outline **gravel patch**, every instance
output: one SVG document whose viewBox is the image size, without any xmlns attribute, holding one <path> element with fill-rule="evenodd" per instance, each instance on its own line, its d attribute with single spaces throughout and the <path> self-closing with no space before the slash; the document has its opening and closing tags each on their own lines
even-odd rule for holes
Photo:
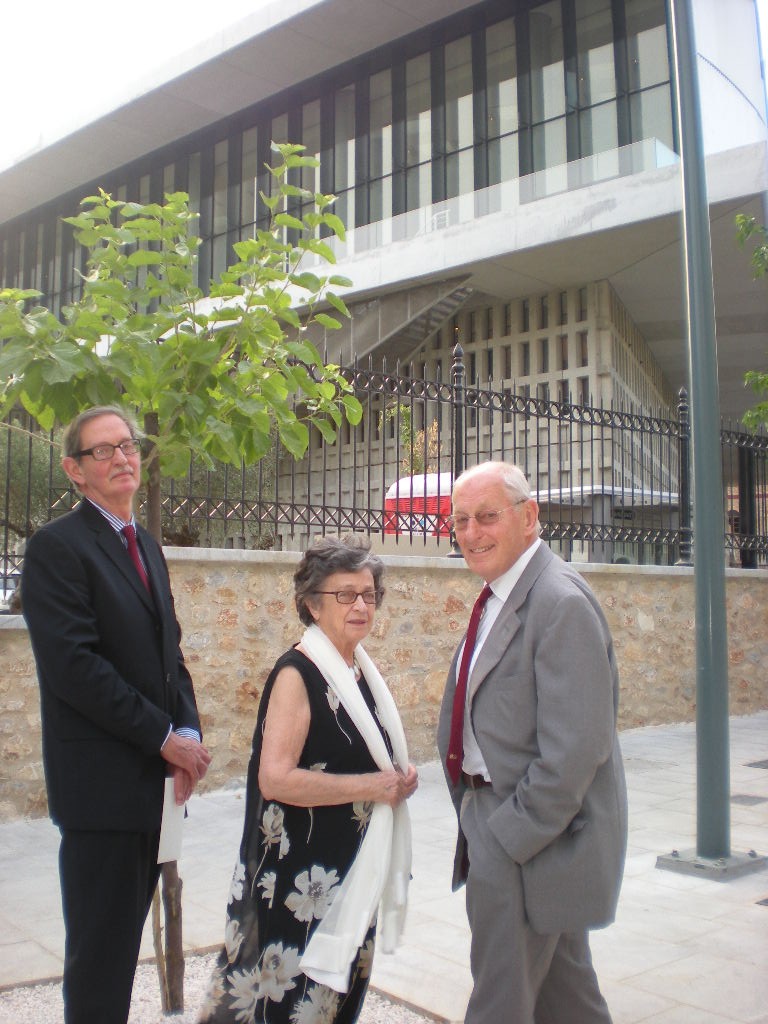
<svg viewBox="0 0 768 1024">
<path fill-rule="evenodd" d="M 134 985 L 129 1024 L 195 1024 L 198 1009 L 202 1001 L 216 954 L 187 957 L 185 972 L 185 1003 L 187 1008 L 183 1014 L 165 1015 L 160 1010 L 157 973 L 153 963 L 139 965 Z M 0 1024 L 61 1024 L 63 1017 L 63 1006 L 60 983 L 49 983 L 15 988 L 0 992 Z M 385 999 L 373 991 L 369 990 L 358 1024 L 434 1024 L 433 1020 L 420 1015 L 401 1005 Z"/>
</svg>

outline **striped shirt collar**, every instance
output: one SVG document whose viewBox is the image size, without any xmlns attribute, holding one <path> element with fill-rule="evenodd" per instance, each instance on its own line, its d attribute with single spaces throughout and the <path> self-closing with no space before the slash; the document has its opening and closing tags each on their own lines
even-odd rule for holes
<svg viewBox="0 0 768 1024">
<path fill-rule="evenodd" d="M 116 532 L 121 536 L 123 528 L 127 525 L 131 525 L 136 526 L 135 517 L 132 513 L 129 521 L 124 521 L 98 504 L 90 498 L 85 498 L 94 508 L 98 510 Z"/>
</svg>

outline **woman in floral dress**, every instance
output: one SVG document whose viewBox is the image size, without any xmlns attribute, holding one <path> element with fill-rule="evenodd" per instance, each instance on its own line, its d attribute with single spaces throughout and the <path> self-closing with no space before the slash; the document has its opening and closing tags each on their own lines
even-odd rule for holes
<svg viewBox="0 0 768 1024">
<path fill-rule="evenodd" d="M 406 761 L 398 768 L 392 763 L 393 747 L 405 751 L 399 719 L 379 674 L 359 645 L 371 629 L 382 595 L 383 564 L 358 537 L 341 540 L 324 538 L 305 554 L 294 577 L 296 605 L 302 622 L 310 627 L 301 642 L 280 657 L 268 677 L 259 707 L 248 774 L 244 830 L 228 903 L 224 947 L 219 956 L 199 1020 L 200 1024 L 351 1024 L 358 1019 L 370 978 L 376 922 L 367 911 L 340 981 L 301 962 L 311 939 L 355 865 L 365 870 L 361 851 L 376 804 L 393 808 L 389 818 L 407 814 L 403 803 L 417 788 L 416 770 Z M 358 660 L 363 659 L 372 682 L 360 671 Z M 370 890 L 377 880 L 369 877 L 362 888 Z M 345 894 L 335 910 L 356 896 Z"/>
</svg>

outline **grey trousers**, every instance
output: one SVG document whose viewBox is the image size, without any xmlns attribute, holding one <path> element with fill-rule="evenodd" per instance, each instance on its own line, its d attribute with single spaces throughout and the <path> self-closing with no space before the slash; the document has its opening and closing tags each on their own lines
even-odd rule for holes
<svg viewBox="0 0 768 1024">
<path fill-rule="evenodd" d="M 587 932 L 540 935 L 531 929 L 526 920 L 520 868 L 504 851 L 487 826 L 487 818 L 499 802 L 490 789 L 469 793 L 462 808 L 461 824 L 468 843 L 469 869 L 466 891 L 467 912 L 471 931 L 471 967 L 474 984 L 464 1024 L 611 1024 L 611 1016 L 600 990 L 592 964 Z"/>
</svg>

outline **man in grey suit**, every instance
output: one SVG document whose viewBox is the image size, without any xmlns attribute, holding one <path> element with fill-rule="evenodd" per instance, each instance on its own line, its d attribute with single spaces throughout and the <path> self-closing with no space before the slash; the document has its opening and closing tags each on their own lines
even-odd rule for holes
<svg viewBox="0 0 768 1024">
<path fill-rule="evenodd" d="M 466 882 L 467 912 L 472 933 L 471 965 L 474 984 L 464 1024 L 609 1024 L 611 1018 L 591 963 L 588 929 L 607 925 L 614 919 L 626 851 L 627 809 L 624 775 L 617 735 L 618 673 L 610 632 L 599 605 L 583 578 L 541 542 L 537 504 L 519 467 L 491 461 L 468 470 L 457 479 L 452 495 L 454 532 L 469 568 L 491 586 L 485 587 L 450 670 L 438 726 L 438 745 L 460 824 L 453 889 Z"/>
</svg>

